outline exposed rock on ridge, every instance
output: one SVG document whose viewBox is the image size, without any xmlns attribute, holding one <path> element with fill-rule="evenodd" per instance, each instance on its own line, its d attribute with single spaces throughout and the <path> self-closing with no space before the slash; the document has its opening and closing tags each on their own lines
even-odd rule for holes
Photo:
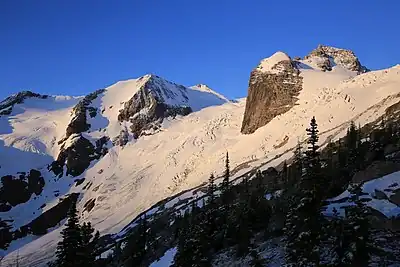
<svg viewBox="0 0 400 267">
<path fill-rule="evenodd" d="M 0 103 L 0 116 L 3 115 L 10 115 L 12 111 L 12 109 L 15 104 L 19 104 L 23 103 L 25 99 L 33 97 L 41 99 L 45 99 L 49 97 L 46 95 L 42 95 L 28 91 L 23 91 L 11 96 L 10 96 L 1 102 Z"/>
<path fill-rule="evenodd" d="M 90 129 L 90 125 L 87 121 L 87 113 L 92 118 L 96 116 L 98 112 L 97 108 L 95 108 L 90 106 L 93 100 L 97 98 L 98 96 L 104 92 L 104 89 L 100 89 L 84 97 L 73 109 L 73 117 L 66 130 L 66 135 L 65 139 L 67 139 L 71 134 L 84 132 Z M 60 143 L 64 141 L 62 140 Z"/>
<path fill-rule="evenodd" d="M 97 142 L 95 147 L 89 140 L 85 138 L 80 134 L 72 134 L 69 140 L 70 144 L 67 146 L 63 145 L 59 154 L 56 161 L 55 161 L 49 166 L 49 170 L 53 171 L 55 175 L 61 177 L 64 173 L 64 165 L 66 168 L 66 175 L 71 175 L 75 177 L 83 173 L 89 166 L 92 161 L 98 159 L 106 154 L 108 151 L 107 147 L 105 146 L 109 140 L 109 138 L 105 136 L 95 141 Z"/>
<path fill-rule="evenodd" d="M 124 108 L 120 112 L 118 116 L 118 121 L 128 121 L 132 123 L 130 128 L 135 138 L 139 137 L 147 131 L 155 131 L 159 129 L 164 118 L 171 116 L 173 117 L 179 115 L 185 116 L 191 113 L 192 111 L 191 107 L 184 105 L 169 104 L 167 100 L 178 98 L 188 99 L 186 93 L 187 88 L 183 86 L 174 84 L 173 85 L 179 92 L 175 92 L 169 89 L 170 85 L 165 83 L 162 79 L 154 75 L 153 75 L 143 77 L 143 79 L 148 79 L 144 84 L 132 98 L 124 104 Z"/>
<path fill-rule="evenodd" d="M 59 141 L 61 148 L 60 152 L 56 160 L 49 165 L 49 170 L 53 171 L 55 175 L 61 177 L 64 173 L 64 166 L 66 166 L 66 175 L 78 176 L 84 172 L 89 166 L 91 161 L 98 159 L 109 151 L 103 146 L 110 140 L 106 135 L 95 141 L 97 142 L 95 146 L 81 134 L 89 130 L 91 126 L 87 120 L 89 115 L 92 119 L 97 116 L 99 112 L 98 108 L 91 106 L 93 100 L 106 91 L 104 89 L 100 89 L 84 97 L 73 109 L 73 116 L 67 128 L 65 137 Z"/>
<path fill-rule="evenodd" d="M 276 116 L 288 111 L 295 103 L 297 99 L 296 97 L 302 88 L 302 77 L 299 76 L 299 71 L 296 66 L 286 54 L 282 55 L 282 52 L 278 52 L 269 58 L 262 61 L 258 67 L 252 71 L 250 78 L 247 101 L 241 131 L 244 134 L 250 134 L 254 132 L 260 127 L 264 126 Z"/>
<path fill-rule="evenodd" d="M 320 67 L 324 70 L 330 71 L 335 64 L 339 65 L 347 69 L 352 71 L 356 71 L 359 73 L 363 73 L 369 71 L 364 65 L 363 67 L 353 51 L 350 50 L 337 48 L 323 45 L 319 45 L 317 48 L 310 52 L 311 53 L 304 58 L 307 59 L 314 57 L 318 57 L 321 58 L 321 63 Z"/>
</svg>

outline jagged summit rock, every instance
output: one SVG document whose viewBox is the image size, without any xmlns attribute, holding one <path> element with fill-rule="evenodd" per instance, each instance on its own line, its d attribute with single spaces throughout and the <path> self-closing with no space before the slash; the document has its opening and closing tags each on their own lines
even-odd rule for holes
<svg viewBox="0 0 400 267">
<path fill-rule="evenodd" d="M 369 71 L 366 67 L 362 65 L 357 57 L 354 52 L 350 50 L 333 47 L 319 44 L 317 48 L 311 51 L 304 59 L 308 59 L 311 58 L 316 57 L 321 59 L 321 68 L 324 70 L 331 70 L 334 65 L 339 65 L 351 71 L 355 71 L 358 73 L 363 73 Z"/>
<path fill-rule="evenodd" d="M 198 111 L 201 109 L 210 105 L 221 104 L 227 101 L 224 97 L 216 93 L 206 86 L 202 85 L 189 88 L 166 80 L 156 75 L 150 74 L 142 77 L 138 79 L 141 83 L 136 93 L 124 104 L 124 108 L 120 110 L 118 117 L 119 122 L 127 121 L 131 123 L 130 127 L 135 139 L 144 134 L 150 134 L 156 132 L 161 128 L 161 124 L 166 117 L 175 117 L 178 115 L 185 116 L 194 111 Z"/>
</svg>

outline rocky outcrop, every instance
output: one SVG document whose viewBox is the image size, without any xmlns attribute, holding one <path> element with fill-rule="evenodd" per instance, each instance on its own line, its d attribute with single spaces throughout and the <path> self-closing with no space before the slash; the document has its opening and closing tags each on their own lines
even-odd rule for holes
<svg viewBox="0 0 400 267">
<path fill-rule="evenodd" d="M 297 100 L 296 96 L 298 95 L 302 88 L 302 79 L 296 66 L 287 55 L 279 52 L 271 57 L 262 61 L 258 67 L 252 71 L 250 78 L 246 106 L 241 131 L 244 134 L 250 134 L 254 132 L 259 128 L 265 125 L 275 117 L 286 112 L 294 105 Z"/>
<path fill-rule="evenodd" d="M 23 91 L 18 93 L 7 98 L 1 102 L 0 103 L 0 116 L 3 115 L 10 115 L 12 111 L 12 109 L 15 104 L 19 104 L 23 103 L 25 99 L 35 97 L 33 98 L 45 99 L 49 97 L 46 95 L 42 95 L 28 91 Z"/>
<path fill-rule="evenodd" d="M 87 121 L 87 115 L 93 118 L 98 114 L 98 108 L 90 106 L 95 99 L 106 90 L 100 89 L 84 97 L 73 109 L 73 117 L 66 130 L 66 137 L 58 143 L 60 144 L 70 137 L 73 134 L 81 133 L 89 130 L 91 126 Z"/>
<path fill-rule="evenodd" d="M 106 145 L 109 139 L 106 135 L 97 140 L 93 144 L 81 134 L 87 131 L 92 127 L 88 121 L 88 115 L 92 118 L 96 117 L 99 112 L 99 107 L 92 106 L 94 100 L 104 93 L 106 89 L 100 89 L 84 97 L 72 110 L 73 117 L 67 127 L 65 137 L 57 143 L 61 146 L 60 152 L 56 160 L 49 165 L 49 170 L 53 171 L 55 175 L 61 177 L 64 173 L 64 165 L 66 168 L 66 175 L 77 176 L 83 173 L 89 166 L 92 161 L 105 155 L 108 151 Z"/>
<path fill-rule="evenodd" d="M 12 207 L 22 203 L 26 202 L 31 198 L 32 194 L 40 195 L 42 191 L 45 184 L 44 179 L 39 171 L 32 169 L 29 173 L 21 172 L 18 177 L 10 175 L 4 176 L 1 179 L 2 185 L 0 189 L 0 212 L 4 212 L 9 211 Z"/>
<path fill-rule="evenodd" d="M 322 70 L 326 71 L 330 71 L 335 64 L 339 65 L 349 70 L 358 72 L 359 73 L 363 73 L 369 71 L 365 66 L 362 66 L 360 62 L 354 53 L 350 50 L 342 49 L 323 45 L 319 45 L 316 49 L 313 50 L 310 54 L 305 57 L 305 59 L 313 58 L 317 58 L 319 59 L 317 64 Z"/>
<path fill-rule="evenodd" d="M 89 167 L 90 163 L 94 160 L 98 160 L 108 152 L 106 145 L 109 141 L 108 137 L 103 137 L 96 141 L 95 147 L 89 140 L 85 138 L 80 134 L 75 134 L 70 136 L 68 140 L 65 141 L 69 143 L 63 145 L 56 161 L 55 161 L 49 166 L 49 170 L 53 171 L 55 175 L 61 177 L 64 173 L 64 165 L 66 168 L 66 175 L 77 176 L 81 174 Z"/>
<path fill-rule="evenodd" d="M 185 92 L 187 89 L 183 86 L 174 84 L 175 88 L 182 94 L 177 95 L 177 93 L 168 89 L 168 86 L 163 84 L 163 83 L 159 77 L 152 75 L 129 101 L 124 104 L 124 108 L 119 112 L 118 119 L 120 121 L 128 121 L 132 123 L 130 129 L 134 136 L 134 138 L 138 138 L 143 134 L 151 133 L 159 129 L 164 118 L 172 116 L 173 117 L 180 115 L 184 116 L 190 114 L 192 111 L 191 107 L 184 105 L 167 104 L 167 100 L 176 97 L 187 98 Z"/>
<path fill-rule="evenodd" d="M 123 147 L 124 146 L 128 143 L 129 139 L 129 133 L 127 128 L 125 128 L 121 130 L 119 135 L 115 137 L 112 141 L 113 145 L 115 146 L 119 146 Z"/>
</svg>

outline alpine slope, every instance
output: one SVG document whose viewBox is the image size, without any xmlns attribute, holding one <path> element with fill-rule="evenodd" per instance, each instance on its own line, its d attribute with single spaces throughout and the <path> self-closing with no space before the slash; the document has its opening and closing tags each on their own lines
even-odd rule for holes
<svg viewBox="0 0 400 267">
<path fill-rule="evenodd" d="M 2 242 L 3 263 L 13 263 L 18 256 L 20 266 L 44 266 L 51 259 L 65 222 L 66 204 L 72 198 L 76 198 L 81 221 L 89 221 L 103 235 L 121 233 L 139 214 L 148 210 L 158 202 L 205 183 L 211 173 L 222 174 L 226 152 L 229 152 L 231 166 L 236 177 L 253 168 L 267 169 L 291 157 L 296 144 L 306 139 L 305 130 L 311 117 L 316 117 L 320 131 L 320 145 L 344 136 L 351 121 L 362 126 L 379 118 L 388 107 L 400 101 L 400 65 L 381 70 L 372 71 L 362 66 L 352 51 L 320 45 L 304 58 L 293 58 L 282 52 L 278 52 L 260 62 L 250 74 L 248 98 L 231 100 L 202 84 L 189 87 L 177 84 L 152 74 L 114 84 L 85 96 L 48 96 L 25 91 L 9 97 L 0 103 L 0 174 L 1 178 L 0 201 L 0 230 L 9 234 L 10 238 Z M 269 102 L 267 108 L 263 101 Z"/>
</svg>

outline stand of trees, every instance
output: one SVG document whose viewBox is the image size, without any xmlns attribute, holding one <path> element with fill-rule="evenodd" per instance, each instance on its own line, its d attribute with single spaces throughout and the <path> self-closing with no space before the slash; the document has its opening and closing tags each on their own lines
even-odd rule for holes
<svg viewBox="0 0 400 267">
<path fill-rule="evenodd" d="M 175 214 L 170 224 L 162 225 L 174 229 L 169 246 L 178 247 L 173 263 L 173 267 L 211 267 L 214 256 L 219 252 L 228 248 L 233 249 L 237 258 L 248 257 L 250 266 L 265 266 L 265 261 L 258 252 L 256 244 L 269 239 L 275 235 L 284 237 L 285 251 L 285 265 L 290 266 L 338 266 L 368 266 L 373 253 L 378 249 L 372 244 L 369 210 L 360 197 L 361 192 L 359 184 L 353 183 L 352 178 L 356 172 L 364 169 L 375 160 L 385 160 L 385 147 L 389 144 L 398 144 L 400 140 L 398 132 L 393 126 L 384 123 L 365 137 L 360 128 L 351 123 L 346 136 L 335 143 L 331 142 L 322 151 L 319 146 L 319 133 L 316 118 L 313 117 L 306 131 L 308 137 L 304 146 L 300 141 L 294 150 L 292 163 L 284 162 L 280 171 L 271 178 L 264 172 L 258 171 L 251 176 L 245 176 L 240 183 L 232 184 L 229 157 L 226 153 L 224 175 L 217 180 L 211 173 L 205 196 L 199 208 L 199 200 L 194 200 L 184 214 Z M 68 223 L 57 251 L 57 259 L 54 266 L 93 266 L 97 236 L 93 236 L 93 228 L 87 224 L 79 225 L 74 206 L 70 212 Z M 155 225 L 157 221 L 149 221 L 147 216 L 143 216 L 122 247 L 120 242 L 116 244 L 107 266 L 130 267 L 149 266 L 148 257 L 155 254 L 159 244 Z M 340 194 L 349 187 L 351 206 L 345 210 L 344 216 L 340 216 L 338 211 L 331 217 L 323 216 L 322 211 L 326 205 L 325 199 Z M 277 214 L 283 214 L 284 224 L 280 232 L 269 229 Z M 282 201 L 266 200 L 265 193 L 279 189 L 284 192 L 280 197 Z"/>
</svg>

